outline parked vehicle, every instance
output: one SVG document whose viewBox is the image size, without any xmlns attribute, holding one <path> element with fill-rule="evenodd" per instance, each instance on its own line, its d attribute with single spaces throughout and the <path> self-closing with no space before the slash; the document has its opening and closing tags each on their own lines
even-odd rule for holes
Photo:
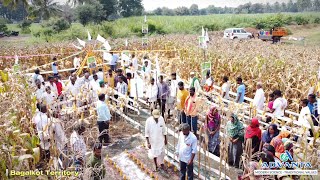
<svg viewBox="0 0 320 180">
<path fill-rule="evenodd" d="M 223 38 L 234 39 L 251 39 L 253 37 L 252 33 L 247 32 L 242 28 L 229 28 L 224 31 L 224 35 Z"/>
<path fill-rule="evenodd" d="M 263 30 L 259 31 L 259 36 L 258 38 L 264 41 L 271 41 L 272 39 L 273 43 L 279 42 L 283 36 L 287 36 L 288 34 L 287 30 L 285 28 L 277 27 L 275 28 L 273 28 L 269 31 L 265 31 Z"/>
</svg>

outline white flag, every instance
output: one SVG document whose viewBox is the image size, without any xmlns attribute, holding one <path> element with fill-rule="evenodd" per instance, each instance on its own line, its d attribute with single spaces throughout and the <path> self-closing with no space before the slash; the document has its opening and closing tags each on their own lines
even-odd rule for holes
<svg viewBox="0 0 320 180">
<path fill-rule="evenodd" d="M 19 64 L 19 59 L 17 55 L 13 56 L 15 57 L 15 64 Z"/>
<path fill-rule="evenodd" d="M 106 61 L 110 62 L 112 59 L 112 55 L 109 53 L 105 51 L 103 53 L 103 59 Z"/>
<path fill-rule="evenodd" d="M 74 44 L 73 45 L 74 47 L 80 50 L 83 49 L 81 47 Z"/>
<path fill-rule="evenodd" d="M 125 44 L 126 48 L 128 45 L 128 40 L 126 39 Z"/>
<path fill-rule="evenodd" d="M 205 36 L 205 31 L 202 25 L 202 35 L 200 36 Z"/>
<path fill-rule="evenodd" d="M 88 36 L 88 40 L 91 41 L 92 39 L 92 38 L 89 31 L 87 29 Z"/>
<path fill-rule="evenodd" d="M 98 34 L 97 39 L 99 42 L 104 43 L 105 43 L 106 39 L 102 37 L 102 36 Z"/>
<path fill-rule="evenodd" d="M 109 45 L 108 41 L 105 41 L 103 45 L 105 47 L 106 51 L 110 51 L 111 50 L 111 46 Z"/>
<path fill-rule="evenodd" d="M 208 42 L 209 42 L 208 30 L 206 28 L 205 37 L 205 41 Z"/>
<path fill-rule="evenodd" d="M 145 15 L 144 20 L 145 24 L 147 21 L 147 16 Z"/>
<path fill-rule="evenodd" d="M 86 45 L 85 41 L 83 41 L 78 38 L 77 39 L 78 41 L 81 46 L 85 47 L 85 43 Z"/>
</svg>

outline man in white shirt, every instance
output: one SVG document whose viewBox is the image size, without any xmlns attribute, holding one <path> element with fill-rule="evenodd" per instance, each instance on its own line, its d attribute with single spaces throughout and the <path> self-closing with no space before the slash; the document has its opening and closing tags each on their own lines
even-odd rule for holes
<svg viewBox="0 0 320 180">
<path fill-rule="evenodd" d="M 158 171 L 158 165 L 160 164 L 163 171 L 164 167 L 165 145 L 167 145 L 167 139 L 166 134 L 167 136 L 166 125 L 163 118 L 163 117 L 160 116 L 160 111 L 156 109 L 152 111 L 152 116 L 147 119 L 146 122 L 145 131 L 145 135 L 147 142 L 149 150 L 150 156 L 154 157 L 154 161 L 156 169 L 154 170 Z"/>
<path fill-rule="evenodd" d="M 287 100 L 283 98 L 282 99 L 282 94 L 280 90 L 277 90 L 273 92 L 273 93 L 275 97 L 275 101 L 274 101 L 272 109 L 271 108 L 270 112 L 273 113 L 274 117 L 283 117 L 284 115 L 285 108 L 287 107 Z"/>
<path fill-rule="evenodd" d="M 57 106 L 56 104 L 57 102 L 57 95 L 51 92 L 51 90 L 50 86 L 48 86 L 46 87 L 46 91 L 43 95 L 43 99 L 45 102 L 45 103 L 47 106 L 51 111 L 55 111 Z"/>
<path fill-rule="evenodd" d="M 153 78 L 152 78 L 149 85 L 148 85 L 146 93 L 147 101 L 148 103 L 149 101 L 151 112 L 156 108 L 157 99 L 158 91 L 158 87 L 155 83 L 155 79 Z"/>
<path fill-rule="evenodd" d="M 306 99 L 302 99 L 304 100 L 301 100 L 300 104 L 302 107 L 301 111 L 300 112 L 298 120 L 298 124 L 301 126 L 304 126 L 310 129 L 311 128 L 310 124 L 308 120 L 309 117 L 311 120 L 312 121 L 310 109 L 309 110 L 308 103 L 309 101 Z"/>
<path fill-rule="evenodd" d="M 102 81 L 104 80 L 104 77 L 103 68 L 99 68 L 99 71 L 95 74 L 97 74 L 99 80 Z"/>
<path fill-rule="evenodd" d="M 229 100 L 230 96 L 229 98 L 230 85 L 231 87 L 229 80 L 228 82 L 228 77 L 226 76 L 223 77 L 223 82 L 224 82 L 222 86 L 221 92 L 222 98 Z"/>
<path fill-rule="evenodd" d="M 175 107 L 174 105 L 175 105 L 177 97 L 178 85 L 178 81 L 176 75 L 176 73 L 172 73 L 171 76 L 171 83 L 169 89 L 170 87 L 170 91 L 168 99 L 168 117 L 169 119 L 171 115 L 170 112 L 172 113 Z"/>
<path fill-rule="evenodd" d="M 50 87 L 51 91 L 54 95 L 58 96 L 58 90 L 56 85 L 54 81 L 54 77 L 53 76 L 49 76 L 48 79 L 49 83 L 48 81 L 45 86 L 47 87 L 48 85 Z"/>
<path fill-rule="evenodd" d="M 46 113 L 47 113 L 47 109 L 45 105 L 44 104 L 40 104 L 38 108 L 39 108 L 39 111 L 34 118 L 33 121 L 35 124 L 38 136 L 40 140 L 41 158 L 42 159 L 46 162 L 48 162 L 50 159 L 50 145 L 51 147 L 50 138 L 50 127 L 49 127 L 51 123 Z"/>
<path fill-rule="evenodd" d="M 36 81 L 36 87 L 37 85 L 36 89 L 36 93 L 35 91 L 36 98 L 38 103 L 42 103 L 45 91 L 45 89 L 42 84 L 40 80 L 38 78 Z"/>
<path fill-rule="evenodd" d="M 40 71 L 41 70 L 37 69 L 33 72 L 35 73 L 32 77 L 32 85 L 35 86 L 36 86 L 36 80 L 39 80 L 41 83 L 42 84 L 44 85 L 44 79 L 42 75 L 41 76 Z"/>
<path fill-rule="evenodd" d="M 195 76 L 195 72 L 191 72 L 190 75 L 189 84 L 190 82 L 190 88 L 193 87 L 195 88 L 195 91 L 197 95 L 200 95 L 201 88 L 199 79 Z"/>
<path fill-rule="evenodd" d="M 97 92 L 97 91 L 99 87 L 99 82 L 102 80 L 98 79 L 98 75 L 96 73 L 95 75 L 94 73 L 93 78 L 90 82 L 90 85 L 93 91 L 96 92 Z"/>
<path fill-rule="evenodd" d="M 176 149 L 176 155 L 178 156 L 180 163 L 180 180 L 185 180 L 186 178 L 186 171 L 188 176 L 188 180 L 193 180 L 193 163 L 195 156 L 197 152 L 197 139 L 195 135 L 191 132 L 190 133 L 190 128 L 189 124 L 185 123 L 180 125 L 182 126 L 181 127 L 182 133 L 180 133 L 177 146 Z"/>
<path fill-rule="evenodd" d="M 81 64 L 80 63 L 81 59 L 80 59 L 79 55 L 75 55 L 77 56 L 74 58 L 73 64 L 75 69 L 79 68 Z"/>
<path fill-rule="evenodd" d="M 135 54 L 132 54 L 132 58 L 131 56 L 132 60 L 133 69 L 134 73 L 133 71 L 134 74 L 138 69 L 138 60 L 135 56 Z"/>
<path fill-rule="evenodd" d="M 85 155 L 87 151 L 86 145 L 83 137 L 83 133 L 84 133 L 86 129 L 84 123 L 80 122 L 77 122 L 72 133 L 70 137 L 70 142 L 72 153 L 73 155 L 74 153 L 74 162 L 76 169 L 77 169 L 81 168 L 84 164 L 85 160 Z"/>
<path fill-rule="evenodd" d="M 262 88 L 262 83 L 260 82 L 258 82 L 256 88 L 257 88 L 253 101 L 253 105 L 258 109 L 256 110 L 260 110 L 262 111 L 264 107 L 265 97 L 264 92 Z"/>
<path fill-rule="evenodd" d="M 74 97 L 76 97 L 78 94 L 80 90 L 79 83 L 79 81 L 78 81 L 76 76 L 72 76 L 70 79 L 70 81 L 67 86 L 66 89 L 66 93 L 72 95 Z"/>
</svg>

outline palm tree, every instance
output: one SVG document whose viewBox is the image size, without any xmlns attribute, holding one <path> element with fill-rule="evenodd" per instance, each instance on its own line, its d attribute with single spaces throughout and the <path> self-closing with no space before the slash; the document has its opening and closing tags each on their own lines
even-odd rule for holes
<svg viewBox="0 0 320 180">
<path fill-rule="evenodd" d="M 15 6 L 16 8 L 18 4 L 21 3 L 25 6 L 28 6 L 28 0 L 0 0 L 0 3 L 7 7 L 7 6 L 15 8 Z"/>
<path fill-rule="evenodd" d="M 51 17 L 56 15 L 62 12 L 57 3 L 52 0 L 33 0 L 29 9 L 30 17 L 33 18 L 40 17 L 40 20 L 47 20 Z"/>
</svg>

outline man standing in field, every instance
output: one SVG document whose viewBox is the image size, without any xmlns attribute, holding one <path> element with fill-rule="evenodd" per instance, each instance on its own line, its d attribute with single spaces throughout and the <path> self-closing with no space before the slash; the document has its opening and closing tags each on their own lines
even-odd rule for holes
<svg viewBox="0 0 320 180">
<path fill-rule="evenodd" d="M 187 180 L 193 180 L 193 163 L 195 156 L 197 152 L 197 137 L 191 132 L 190 131 L 190 126 L 187 124 L 182 124 L 181 129 L 182 129 L 182 133 L 180 133 L 177 146 L 176 149 L 176 154 L 178 157 L 180 161 L 180 180 L 185 180 L 186 178 L 186 172 L 188 176 Z"/>
<path fill-rule="evenodd" d="M 195 72 L 191 72 L 190 75 L 190 81 L 189 79 L 190 84 L 190 88 L 193 87 L 195 88 L 195 92 L 198 96 L 199 94 L 199 93 L 201 90 L 200 82 L 198 78 L 195 76 Z"/>
<path fill-rule="evenodd" d="M 223 83 L 221 91 L 222 98 L 229 100 L 229 96 L 230 86 L 231 86 L 229 80 L 227 76 L 224 76 L 223 79 Z"/>
<path fill-rule="evenodd" d="M 165 151 L 165 145 L 167 145 L 167 139 L 166 134 L 167 136 L 166 125 L 163 118 L 163 117 L 160 116 L 160 111 L 156 109 L 152 111 L 152 117 L 149 117 L 146 121 L 145 132 L 145 136 L 147 141 L 148 147 L 150 150 L 150 155 L 155 158 L 154 159 L 155 167 L 155 171 L 158 171 L 158 165 L 160 164 L 162 169 L 164 169 L 164 158 L 165 154 L 164 149 Z"/>
<path fill-rule="evenodd" d="M 313 119 L 314 126 L 318 126 L 318 111 L 316 95 L 314 94 L 310 94 L 308 97 L 308 106 L 312 116 L 312 121 Z"/>
<path fill-rule="evenodd" d="M 270 112 L 273 113 L 274 117 L 283 117 L 284 115 L 285 108 L 287 107 L 287 100 L 283 98 L 282 99 L 282 94 L 280 90 L 277 90 L 273 92 L 273 93 L 275 97 L 275 101 L 274 101 L 272 109 L 271 108 Z"/>
<path fill-rule="evenodd" d="M 169 119 L 171 115 L 170 113 L 172 113 L 174 109 L 174 105 L 176 104 L 177 95 L 178 87 L 178 82 L 176 77 L 176 73 L 172 73 L 171 76 L 170 93 L 170 95 L 168 101 L 168 115 Z"/>
<path fill-rule="evenodd" d="M 163 77 L 162 75 L 159 76 L 158 91 L 158 103 L 160 106 L 161 111 L 162 115 L 162 117 L 165 117 L 165 111 L 168 93 L 169 93 L 169 89 L 168 85 L 164 82 Z"/>
<path fill-rule="evenodd" d="M 240 77 L 238 77 L 236 81 L 237 81 L 237 85 L 238 83 L 239 85 L 237 89 L 237 94 L 236 103 L 242 103 L 244 102 L 245 92 L 245 86 L 242 81 L 242 78 Z"/>
<path fill-rule="evenodd" d="M 262 83 L 260 82 L 258 82 L 256 88 L 257 86 L 257 88 L 253 101 L 253 105 L 258 109 L 256 110 L 260 110 L 262 111 L 264 107 L 265 97 L 264 92 L 262 88 Z"/>
<path fill-rule="evenodd" d="M 158 91 L 158 87 L 155 83 L 155 79 L 153 78 L 152 78 L 149 85 L 147 86 L 146 95 L 148 104 L 149 102 L 151 113 L 155 108 L 156 110 L 156 106 Z"/>
<path fill-rule="evenodd" d="M 100 143 L 108 143 L 109 141 L 109 136 L 108 132 L 109 128 L 109 123 L 111 119 L 111 116 L 110 111 L 106 103 L 105 102 L 105 94 L 101 94 L 98 96 L 99 100 L 97 103 L 97 122 L 99 130 L 100 135 L 99 136 Z"/>
<path fill-rule="evenodd" d="M 184 111 L 185 109 L 185 102 L 188 96 L 189 96 L 189 92 L 184 88 L 184 84 L 181 80 L 178 84 L 179 89 L 177 93 L 177 102 L 176 106 L 178 113 L 178 119 L 180 124 L 185 123 L 187 123 L 186 119 L 186 115 Z"/>
<path fill-rule="evenodd" d="M 56 61 L 57 61 L 57 58 L 55 57 L 54 56 L 52 66 L 53 76 L 57 76 L 58 74 L 58 65 Z"/>
<path fill-rule="evenodd" d="M 112 71 L 116 71 L 117 65 L 117 64 L 119 57 L 118 55 L 113 53 L 114 52 L 109 53 L 112 55 L 112 58 L 110 62 L 110 67 Z"/>
<path fill-rule="evenodd" d="M 197 129 L 198 113 L 199 107 L 200 105 L 195 92 L 195 88 L 193 87 L 191 87 L 189 91 L 189 95 L 190 94 L 187 98 L 185 102 L 185 111 L 187 123 L 188 123 L 192 130 L 195 135 L 197 134 Z"/>
</svg>

